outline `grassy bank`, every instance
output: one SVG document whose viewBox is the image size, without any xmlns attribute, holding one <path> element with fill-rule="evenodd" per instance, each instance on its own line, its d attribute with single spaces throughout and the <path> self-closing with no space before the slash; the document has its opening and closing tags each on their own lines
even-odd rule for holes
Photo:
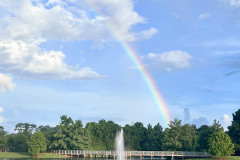
<svg viewBox="0 0 240 160">
<path fill-rule="evenodd" d="M 39 155 L 38 158 L 69 158 L 67 156 L 61 155 L 50 153 L 43 153 Z"/>
<path fill-rule="evenodd" d="M 224 158 L 228 159 L 226 160 L 240 160 L 240 156 L 229 156 Z M 217 158 L 195 158 L 197 159 L 192 159 L 195 160 L 214 160 Z"/>
<path fill-rule="evenodd" d="M 0 152 L 0 158 L 31 158 L 31 157 L 28 153 L 22 152 Z"/>
<path fill-rule="evenodd" d="M 25 152 L 0 152 L 0 159 L 3 158 L 15 159 L 20 158 L 32 158 L 32 156 Z M 67 158 L 66 156 L 62 155 L 55 154 L 51 153 L 42 153 L 38 156 L 34 158 Z"/>
</svg>

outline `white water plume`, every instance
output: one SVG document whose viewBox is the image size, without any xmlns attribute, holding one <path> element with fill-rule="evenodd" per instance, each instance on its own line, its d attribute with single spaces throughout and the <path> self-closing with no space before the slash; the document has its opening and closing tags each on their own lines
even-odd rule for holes
<svg viewBox="0 0 240 160">
<path fill-rule="evenodd" d="M 117 132 L 117 133 L 115 141 L 116 152 L 117 160 L 125 160 L 125 155 L 124 142 L 123 129 L 120 130 L 122 131 Z"/>
</svg>

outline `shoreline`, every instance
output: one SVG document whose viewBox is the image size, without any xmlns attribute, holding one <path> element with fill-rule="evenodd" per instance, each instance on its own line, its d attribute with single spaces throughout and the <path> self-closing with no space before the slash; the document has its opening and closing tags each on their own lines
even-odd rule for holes
<svg viewBox="0 0 240 160">
<path fill-rule="evenodd" d="M 69 158 L 68 156 L 60 155 L 52 153 L 42 153 L 37 156 L 34 157 L 32 156 L 27 152 L 0 152 L 0 159 L 4 158 L 11 159 L 26 158 L 35 158 L 39 159 L 42 158 L 40 159 L 47 158 Z"/>
</svg>

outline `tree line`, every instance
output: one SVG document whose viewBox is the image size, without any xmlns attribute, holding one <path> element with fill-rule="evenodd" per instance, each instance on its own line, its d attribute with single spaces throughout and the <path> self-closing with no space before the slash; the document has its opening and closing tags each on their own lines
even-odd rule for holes
<svg viewBox="0 0 240 160">
<path fill-rule="evenodd" d="M 127 124 L 123 127 L 112 121 L 101 120 L 97 122 L 88 122 L 84 127 L 81 120 L 74 120 L 70 117 L 64 115 L 60 117 L 60 123 L 54 127 L 47 125 L 43 126 L 43 125 L 37 127 L 35 124 L 23 123 L 19 123 L 15 126 L 15 130 L 18 133 L 7 133 L 1 125 L 0 128 L 0 150 L 3 150 L 15 152 L 29 152 L 33 154 L 36 154 L 42 151 L 63 150 L 114 150 L 115 148 L 114 144 L 116 132 L 123 128 L 124 132 L 125 146 L 126 150 L 130 150 L 161 151 L 161 150 L 168 151 L 208 151 L 215 154 L 220 152 L 218 146 L 227 146 L 224 148 L 228 148 L 230 154 L 240 155 L 240 109 L 233 114 L 233 120 L 231 126 L 228 127 L 228 131 L 224 132 L 223 128 L 219 122 L 215 120 L 211 125 L 203 125 L 198 128 L 192 124 L 183 124 L 181 120 L 175 119 L 171 121 L 168 127 L 164 131 L 160 123 L 153 126 L 149 124 L 145 127 L 140 121 L 133 124 Z"/>
</svg>

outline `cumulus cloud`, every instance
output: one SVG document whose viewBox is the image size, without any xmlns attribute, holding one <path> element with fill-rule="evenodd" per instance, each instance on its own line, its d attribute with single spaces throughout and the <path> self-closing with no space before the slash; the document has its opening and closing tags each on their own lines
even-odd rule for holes
<svg viewBox="0 0 240 160">
<path fill-rule="evenodd" d="M 4 59 L 4 61 L 0 61 L 0 66 L 4 66 L 4 70 L 15 74 L 21 76 L 25 76 L 34 78 L 63 79 L 89 79 L 100 78 L 101 76 L 90 68 L 83 68 L 79 69 L 68 65 L 64 62 L 65 56 L 61 51 L 42 51 L 37 45 L 29 43 L 23 41 L 9 40 L 0 42 L 0 59 Z"/>
<path fill-rule="evenodd" d="M 188 53 L 184 51 L 178 50 L 174 50 L 172 51 L 161 53 L 150 53 L 145 57 L 150 60 L 157 64 L 158 64 L 162 67 L 166 67 L 164 68 L 168 71 L 172 71 L 172 69 L 181 69 L 188 68 L 192 65 L 190 65 L 190 61 L 193 57 Z"/>
<path fill-rule="evenodd" d="M 150 28 L 149 30 L 143 31 L 142 32 L 143 37 L 141 36 L 139 37 L 139 33 L 132 33 L 130 32 L 133 26 L 139 23 L 146 23 L 146 19 L 138 15 L 138 13 L 134 11 L 134 5 L 132 0 L 120 0 L 122 1 L 116 0 L 87 0 L 88 4 L 96 10 L 106 21 L 106 22 L 115 33 L 121 40 L 133 41 L 137 40 L 137 36 L 141 39 L 144 37 L 144 38 L 148 38 L 155 34 L 157 30 L 154 28 Z"/>
<path fill-rule="evenodd" d="M 204 14 L 200 14 L 199 17 L 200 20 L 203 20 L 210 17 L 211 15 L 208 13 L 202 13 Z"/>
<path fill-rule="evenodd" d="M 12 90 L 15 88 L 15 84 L 12 82 L 12 78 L 8 76 L 1 73 L 0 74 L 0 92 L 5 92 L 7 89 Z M 3 110 L 2 106 L 1 108 L 0 106 L 0 112 Z"/>
<path fill-rule="evenodd" d="M 5 21 L 8 25 L 7 29 L 11 34 L 12 37 L 20 39 L 29 39 L 33 40 L 37 37 L 40 39 L 44 38 L 51 39 L 78 40 L 110 40 L 115 38 L 110 31 L 112 30 L 123 40 L 131 41 L 136 40 L 139 33 L 135 33 L 131 31 L 133 26 L 139 23 L 146 23 L 146 21 L 143 17 L 139 16 L 137 12 L 134 11 L 134 5 L 132 0 L 87 0 L 88 7 L 82 2 L 74 1 L 67 3 L 63 1 L 53 0 L 44 2 L 36 0 L 32 2 L 29 0 L 18 0 L 14 3 L 5 1 L 5 5 L 1 4 L 12 14 L 5 17 Z M 148 38 L 156 33 L 156 28 L 152 28 L 141 32 Z M 99 15 L 94 15 L 96 10 Z"/>
<path fill-rule="evenodd" d="M 230 115 L 224 114 L 221 120 L 222 120 L 222 125 L 223 123 L 224 130 L 227 130 L 227 127 L 231 125 L 232 121 L 232 117 L 228 116 Z"/>
<path fill-rule="evenodd" d="M 138 32 L 139 33 L 132 32 L 132 27 L 139 23 L 146 23 L 146 20 L 134 11 L 134 5 L 132 0 L 88 0 L 84 2 L 72 0 L 70 1 L 50 0 L 46 1 L 38 0 L 15 0 L 11 1 L 1 1 L 0 4 L 6 11 L 1 13 L 3 17 L 0 22 L 0 59 L 4 59 L 4 61 L 0 61 L 0 70 L 20 76 L 35 78 L 54 79 L 94 79 L 102 77 L 101 75 L 89 67 L 80 68 L 69 65 L 64 62 L 66 55 L 61 51 L 51 50 L 45 51 L 40 48 L 41 43 L 46 42 L 49 40 L 56 40 L 73 41 L 90 40 L 102 42 L 117 40 L 132 41 L 149 38 L 153 35 L 157 33 L 157 29 L 153 28 Z M 112 35 L 112 29 L 116 33 Z M 95 13 L 96 10 L 98 14 Z"/>
<path fill-rule="evenodd" d="M 208 122 L 207 118 L 203 117 L 199 117 L 201 118 L 193 119 L 191 123 L 195 125 L 196 125 L 197 128 L 201 127 L 203 125 L 208 125 L 209 124 L 209 120 Z"/>
</svg>

